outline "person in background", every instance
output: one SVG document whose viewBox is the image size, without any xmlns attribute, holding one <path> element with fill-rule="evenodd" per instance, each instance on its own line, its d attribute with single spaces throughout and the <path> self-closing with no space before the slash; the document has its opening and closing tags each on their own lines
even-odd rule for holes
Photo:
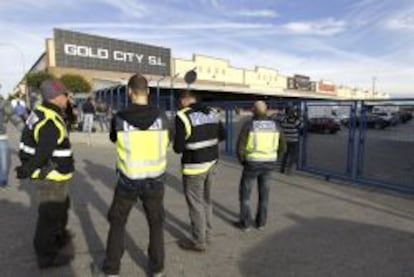
<svg viewBox="0 0 414 277">
<path fill-rule="evenodd" d="M 109 112 L 107 104 L 103 101 L 98 101 L 97 105 L 96 106 L 96 114 L 97 120 L 100 126 L 101 132 L 103 132 L 107 131 L 109 127 L 108 124 L 108 118 Z"/>
<path fill-rule="evenodd" d="M 93 128 L 94 122 L 94 117 L 96 112 L 95 107 L 92 101 L 92 97 L 88 97 L 86 102 L 84 103 L 82 107 L 83 115 L 83 132 L 86 132 L 91 133 Z"/>
<path fill-rule="evenodd" d="M 13 123 L 16 128 L 20 131 L 22 131 L 24 127 L 24 123 L 22 119 L 17 115 L 13 111 L 11 104 L 0 95 L 0 187 L 5 187 L 8 183 L 8 179 L 10 164 L 10 156 L 8 140 L 7 131 L 7 122 L 9 121 Z"/>
<path fill-rule="evenodd" d="M 64 118 L 67 128 L 68 132 L 71 132 L 73 124 L 76 122 L 76 116 L 74 112 L 74 109 L 72 100 L 67 94 L 68 99 L 67 104 L 67 106 L 64 112 Z"/>
<path fill-rule="evenodd" d="M 294 163 L 297 165 L 298 154 L 299 152 L 299 140 L 303 123 L 302 122 L 296 110 L 292 107 L 288 107 L 286 110 L 286 117 L 282 120 L 281 124 L 287 143 L 287 149 L 283 157 L 281 165 L 280 172 L 283 173 L 290 174 Z"/>
<path fill-rule="evenodd" d="M 260 230 L 264 228 L 267 222 L 267 211 L 272 171 L 275 169 L 278 157 L 281 157 L 286 148 L 286 143 L 282 132 L 276 122 L 267 115 L 267 104 L 261 100 L 254 103 L 252 119 L 247 121 L 243 126 L 239 135 L 237 145 L 237 156 L 239 161 L 243 166 L 243 170 L 239 188 L 240 214 L 240 220 L 235 222 L 235 226 L 244 231 L 249 231 L 253 223 L 250 207 L 250 198 L 253 185 L 257 179 L 258 185 L 258 191 L 259 201 L 254 226 Z"/>
<path fill-rule="evenodd" d="M 14 112 L 24 121 L 26 120 L 28 112 L 27 109 L 25 102 L 22 99 L 18 98 L 16 102 L 16 105 L 14 109 Z"/>
<path fill-rule="evenodd" d="M 226 138 L 225 130 L 220 120 L 217 112 L 213 109 L 207 106 L 197 102 L 196 97 L 191 91 L 183 91 L 179 97 L 179 101 L 181 108 L 177 113 L 176 120 L 176 131 L 174 143 L 174 151 L 179 154 L 182 153 L 182 167 L 184 191 L 189 211 L 192 233 L 192 239 L 179 241 L 179 245 L 182 249 L 201 252 L 205 251 L 212 238 L 212 207 L 211 189 L 213 182 L 214 171 L 219 157 L 219 143 Z"/>
</svg>

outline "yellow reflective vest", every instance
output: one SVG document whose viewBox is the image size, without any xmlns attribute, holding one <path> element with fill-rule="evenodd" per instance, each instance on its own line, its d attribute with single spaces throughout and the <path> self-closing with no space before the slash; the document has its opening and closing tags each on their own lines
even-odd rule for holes
<svg viewBox="0 0 414 277">
<path fill-rule="evenodd" d="M 117 154 L 117 167 L 120 172 L 128 178 L 132 180 L 140 180 L 150 178 L 156 178 L 164 174 L 166 170 L 167 160 L 167 148 L 169 143 L 168 130 L 166 125 L 165 127 L 161 116 L 154 121 L 154 123 L 146 130 L 141 130 L 131 125 L 126 121 L 120 118 L 117 118 L 117 140 L 116 144 Z"/>
<path fill-rule="evenodd" d="M 273 162 L 277 161 L 277 152 L 279 147 L 279 143 L 280 133 L 277 127 L 275 122 L 270 120 L 255 120 L 252 122 L 252 126 L 248 134 L 247 142 L 246 147 L 246 161 L 251 162 Z"/>
</svg>

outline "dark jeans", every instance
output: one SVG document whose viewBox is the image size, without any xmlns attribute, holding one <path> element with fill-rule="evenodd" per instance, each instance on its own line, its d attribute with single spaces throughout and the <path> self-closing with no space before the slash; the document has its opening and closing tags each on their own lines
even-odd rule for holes
<svg viewBox="0 0 414 277">
<path fill-rule="evenodd" d="M 280 171 L 283 173 L 284 173 L 286 169 L 289 173 L 291 171 L 293 164 L 297 164 L 298 154 L 299 146 L 299 142 L 287 142 L 287 150 L 284 155 L 283 158 Z"/>
<path fill-rule="evenodd" d="M 59 183 L 43 180 L 45 181 L 33 181 L 31 182 L 37 186 L 39 200 L 38 215 L 34 239 L 34 246 L 37 256 L 39 262 L 48 262 L 54 259 L 62 247 L 62 240 L 65 234 L 68 221 L 68 211 L 70 207 L 70 200 L 67 193 L 68 185 L 66 182 Z"/>
<path fill-rule="evenodd" d="M 115 192 L 112 204 L 108 213 L 108 218 L 110 225 L 107 242 L 106 257 L 103 264 L 103 271 L 107 274 L 118 274 L 120 270 L 120 264 L 125 248 L 124 242 L 125 232 L 125 227 L 130 212 L 139 197 L 142 201 L 149 228 L 150 239 L 148 251 L 149 257 L 149 267 L 152 272 L 161 272 L 164 268 L 164 236 L 163 232 L 164 216 L 163 200 L 164 194 L 164 183 L 158 180 L 147 180 L 129 189 L 124 186 L 122 188 L 118 185 Z"/>
<path fill-rule="evenodd" d="M 267 210 L 269 193 L 270 185 L 270 179 L 272 170 L 268 169 L 252 168 L 246 165 L 243 170 L 242 176 L 239 189 L 240 213 L 240 223 L 245 227 L 250 227 L 253 223 L 252 217 L 250 209 L 250 199 L 252 188 L 257 179 L 258 185 L 258 191 L 259 199 L 256 217 L 255 221 L 256 227 L 264 226 L 266 224 L 267 216 Z"/>
</svg>

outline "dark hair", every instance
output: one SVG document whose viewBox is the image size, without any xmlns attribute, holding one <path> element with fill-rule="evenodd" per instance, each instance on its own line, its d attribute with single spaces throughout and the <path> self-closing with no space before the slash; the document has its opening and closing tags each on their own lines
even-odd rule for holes
<svg viewBox="0 0 414 277">
<path fill-rule="evenodd" d="M 189 90 L 182 90 L 184 91 L 180 91 L 179 94 L 178 99 L 191 98 L 196 98 L 196 95 L 194 94 L 195 93 Z"/>
<path fill-rule="evenodd" d="M 128 88 L 135 94 L 143 94 L 143 93 L 147 94 L 148 88 L 148 82 L 146 78 L 142 75 L 138 73 L 132 76 L 131 76 L 128 82 Z"/>
</svg>

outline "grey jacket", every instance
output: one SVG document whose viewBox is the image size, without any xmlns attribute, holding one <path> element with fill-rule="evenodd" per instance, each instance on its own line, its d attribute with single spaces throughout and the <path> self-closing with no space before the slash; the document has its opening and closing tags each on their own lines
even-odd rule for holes
<svg viewBox="0 0 414 277">
<path fill-rule="evenodd" d="M 21 118 L 14 113 L 11 104 L 6 100 L 4 100 L 1 96 L 0 99 L 0 140 L 3 136 L 3 140 L 5 138 L 7 131 L 7 122 L 10 121 L 14 124 L 19 131 L 22 131 L 24 127 L 24 123 Z"/>
</svg>

